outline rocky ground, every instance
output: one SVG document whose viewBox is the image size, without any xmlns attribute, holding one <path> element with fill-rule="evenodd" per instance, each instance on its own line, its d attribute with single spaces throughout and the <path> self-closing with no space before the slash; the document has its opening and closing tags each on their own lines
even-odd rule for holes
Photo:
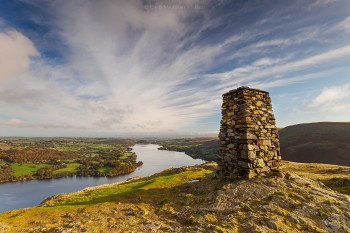
<svg viewBox="0 0 350 233">
<path fill-rule="evenodd" d="M 275 173 L 267 177 L 236 181 L 225 181 L 216 179 L 212 173 L 216 166 L 216 163 L 208 163 L 200 166 L 188 167 L 168 170 L 150 177 L 136 178 L 122 183 L 91 188 L 75 193 L 55 196 L 47 200 L 39 207 L 12 211 L 0 214 L 0 232 L 152 232 L 338 232 L 350 232 L 350 200 L 349 196 L 336 192 L 319 182 L 286 170 L 295 170 L 298 164 L 293 163 L 285 164 L 283 170 Z M 344 167 L 345 173 L 340 174 L 346 179 L 350 178 L 349 171 Z M 324 173 L 324 169 L 318 171 Z"/>
</svg>

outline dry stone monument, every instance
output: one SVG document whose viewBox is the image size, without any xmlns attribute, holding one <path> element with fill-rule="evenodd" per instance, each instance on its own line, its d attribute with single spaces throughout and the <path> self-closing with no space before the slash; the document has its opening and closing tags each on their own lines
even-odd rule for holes
<svg viewBox="0 0 350 233">
<path fill-rule="evenodd" d="M 217 174 L 220 177 L 232 179 L 243 178 L 251 178 L 268 174 L 274 169 L 278 168 L 281 160 L 279 139 L 269 93 L 258 89 L 254 89 L 247 87 L 241 87 L 223 94 L 222 117 L 219 138 L 219 154 Z"/>
</svg>

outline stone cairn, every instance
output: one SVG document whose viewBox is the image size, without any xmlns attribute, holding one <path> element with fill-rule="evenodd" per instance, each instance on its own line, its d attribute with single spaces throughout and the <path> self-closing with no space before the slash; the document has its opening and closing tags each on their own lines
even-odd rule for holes
<svg viewBox="0 0 350 233">
<path fill-rule="evenodd" d="M 246 87 L 241 87 L 223 94 L 222 117 L 219 139 L 220 139 L 217 175 L 223 178 L 235 179 L 242 178 L 251 178 L 268 174 L 270 171 L 279 167 L 281 158 L 278 131 L 275 125 L 275 120 L 271 104 L 269 93 L 258 89 L 254 89 Z"/>
</svg>

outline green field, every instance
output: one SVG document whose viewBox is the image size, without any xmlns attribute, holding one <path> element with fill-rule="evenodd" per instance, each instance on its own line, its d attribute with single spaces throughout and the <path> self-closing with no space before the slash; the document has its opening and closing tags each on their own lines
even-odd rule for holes
<svg viewBox="0 0 350 233">
<path fill-rule="evenodd" d="M 46 164 L 40 164 L 24 163 L 20 164 L 18 163 L 14 163 L 16 164 L 12 164 L 11 166 L 14 172 L 14 174 L 16 177 L 20 177 L 21 176 L 35 173 L 38 170 L 45 167 L 49 167 L 52 165 Z"/>
<path fill-rule="evenodd" d="M 55 175 L 59 174 L 72 173 L 76 172 L 76 168 L 80 166 L 82 164 L 76 163 L 69 163 L 66 168 L 59 169 L 54 171 L 53 174 Z"/>
<path fill-rule="evenodd" d="M 138 181 L 125 182 L 121 184 L 109 185 L 98 187 L 93 187 L 89 188 L 89 191 L 83 192 L 85 191 L 63 195 L 65 197 L 58 200 L 47 201 L 47 205 L 63 206 L 67 205 L 74 206 L 79 206 L 100 204 L 106 202 L 112 202 L 119 198 L 127 198 L 134 193 L 138 193 L 141 195 L 146 194 L 145 196 L 152 194 L 163 195 L 153 191 L 165 188 L 174 187 L 189 180 L 198 179 L 212 172 L 205 169 L 192 168 L 166 170 L 160 173 L 156 176 L 147 177 L 137 180 Z M 178 198 L 169 196 L 169 198 L 177 199 Z"/>
</svg>

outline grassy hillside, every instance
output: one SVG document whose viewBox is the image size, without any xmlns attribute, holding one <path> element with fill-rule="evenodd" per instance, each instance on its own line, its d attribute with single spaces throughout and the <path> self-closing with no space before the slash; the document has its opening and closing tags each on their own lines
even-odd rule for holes
<svg viewBox="0 0 350 233">
<path fill-rule="evenodd" d="M 302 124 L 289 126 L 280 130 L 279 132 L 281 144 L 281 150 L 284 161 L 285 160 L 310 163 L 311 162 L 333 164 L 350 166 L 350 123 L 322 122 L 318 123 Z"/>
<path fill-rule="evenodd" d="M 75 193 L 58 195 L 48 199 L 39 207 L 9 211 L 0 214 L 0 232 L 102 232 L 282 232 L 350 232 L 350 216 L 348 212 L 350 205 L 350 198 L 329 189 L 323 185 L 305 177 L 325 181 L 331 179 L 341 181 L 333 184 L 343 186 L 347 182 L 347 190 L 338 190 L 350 195 L 350 168 L 330 165 L 310 164 L 301 164 L 286 162 L 283 166 L 284 171 L 276 173 L 269 177 L 249 180 L 233 181 L 217 180 L 213 175 L 216 164 L 212 163 L 191 167 L 185 167 L 167 170 L 149 177 L 137 178 L 121 183 L 90 188 Z M 332 187 L 337 190 L 340 186 Z"/>
</svg>

